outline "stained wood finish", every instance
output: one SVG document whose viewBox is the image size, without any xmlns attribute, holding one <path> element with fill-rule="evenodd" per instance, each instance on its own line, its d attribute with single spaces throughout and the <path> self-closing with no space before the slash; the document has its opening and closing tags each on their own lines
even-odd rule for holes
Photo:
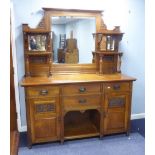
<svg viewBox="0 0 155 155">
<path fill-rule="evenodd" d="M 69 85 L 63 86 L 62 92 L 63 94 L 63 96 L 68 95 L 79 94 L 94 93 L 100 93 L 101 91 L 100 84 L 81 84 L 75 85 L 76 84 L 72 85 Z"/>
<path fill-rule="evenodd" d="M 130 91 L 130 83 L 128 82 L 115 82 L 111 83 L 108 83 L 104 84 L 104 88 L 106 92 L 110 92 L 113 91 L 117 92 L 122 91 Z"/>
<path fill-rule="evenodd" d="M 51 40 L 51 31 L 46 30 L 46 29 L 39 28 L 33 29 L 28 26 L 28 24 L 23 24 L 23 41 L 24 47 L 25 65 L 25 76 L 44 76 L 42 75 L 50 76 L 51 74 L 52 62 L 51 58 L 52 60 Z M 37 35 L 41 35 L 46 36 L 45 51 L 30 50 L 29 47 L 29 39 L 28 39 L 31 35 L 33 36 Z M 36 69 L 39 68 L 39 70 Z"/>
<path fill-rule="evenodd" d="M 30 138 L 29 145 L 31 145 L 31 143 L 44 142 L 48 141 L 57 140 L 60 138 L 60 117 L 59 110 L 60 112 L 59 101 L 59 97 L 57 97 L 49 98 L 45 96 L 41 98 L 33 98 L 33 95 L 31 99 L 30 97 L 27 101 L 27 102 L 29 109 L 29 114 L 27 115 L 31 115 L 29 117 L 28 124 L 32 124 L 30 126 Z"/>
<path fill-rule="evenodd" d="M 40 97 L 49 97 L 59 95 L 59 87 L 53 87 L 44 86 L 40 87 L 28 87 L 27 90 L 27 96 L 32 98 L 33 97 L 37 98 Z"/>
<path fill-rule="evenodd" d="M 42 142 L 59 140 L 62 142 L 66 139 L 70 139 L 86 137 L 95 136 L 102 136 L 107 134 L 123 132 L 129 133 L 130 118 L 131 106 L 131 102 L 132 82 L 136 79 L 120 74 L 107 75 L 87 74 L 56 74 L 49 78 L 45 77 L 27 77 L 23 79 L 21 85 L 25 87 L 26 92 L 26 96 L 28 133 L 29 144 L 30 146 L 35 143 Z"/>
<path fill-rule="evenodd" d="M 94 10 L 85 10 L 63 9 L 43 8 L 44 14 L 36 29 L 32 29 L 26 24 L 23 25 L 24 39 L 25 63 L 26 75 L 28 76 L 22 79 L 21 86 L 25 87 L 26 97 L 26 109 L 28 133 L 28 144 L 30 148 L 34 143 L 60 140 L 62 144 L 65 139 L 70 139 L 97 136 L 101 137 L 107 134 L 125 132 L 129 135 L 130 127 L 131 99 L 132 95 L 132 82 L 137 79 L 121 74 L 121 59 L 122 53 L 118 51 L 119 42 L 122 38 L 123 34 L 117 25 L 113 30 L 108 30 L 102 19 L 102 11 Z M 48 41 L 47 43 L 48 47 L 45 53 L 28 51 L 28 40 L 26 35 L 31 34 L 48 34 L 51 30 L 51 16 L 58 16 L 95 17 L 96 21 L 96 33 L 92 35 L 95 37 L 95 50 L 93 53 L 92 64 L 52 64 L 52 54 L 51 52 L 53 47 L 51 43 L 50 35 L 48 35 Z M 115 39 L 114 46 L 115 50 L 107 48 L 108 42 L 105 37 Z"/>
<path fill-rule="evenodd" d="M 120 71 L 121 59 L 122 53 L 118 52 L 114 51 L 116 52 L 107 51 L 101 52 L 95 51 L 97 52 L 93 52 L 94 60 L 93 60 L 96 65 L 96 68 L 99 74 L 112 74 L 118 72 L 122 72 Z"/>
<path fill-rule="evenodd" d="M 81 95 L 71 96 L 67 96 L 62 98 L 62 101 L 64 105 L 64 110 L 66 111 L 79 110 L 94 109 L 100 108 L 101 95 L 98 95 L 95 94 L 91 95 Z"/>
<path fill-rule="evenodd" d="M 21 85 L 25 87 L 29 86 L 33 86 L 50 85 L 64 84 L 81 83 L 104 82 L 120 82 L 131 81 L 135 81 L 136 79 L 132 77 L 121 74 L 113 74 L 107 75 L 89 74 L 55 74 L 51 77 L 36 77 L 30 78 L 32 77 L 27 77 L 22 80 Z"/>
<path fill-rule="evenodd" d="M 18 155 L 19 139 L 19 132 L 15 130 L 13 131 L 11 131 L 10 134 L 10 155 Z"/>
<path fill-rule="evenodd" d="M 104 114 L 105 118 L 104 119 L 104 134 L 109 134 L 121 132 L 127 132 L 128 130 L 128 115 L 130 115 L 129 109 L 130 103 L 129 104 L 130 93 L 126 92 L 112 92 L 110 93 L 106 93 L 105 96 L 105 103 Z M 122 99 L 123 103 L 119 102 L 118 103 L 118 99 Z M 113 105 L 110 104 L 110 101 L 113 100 Z"/>
<path fill-rule="evenodd" d="M 99 126 L 100 122 L 100 119 L 96 119 L 96 120 L 95 124 L 93 120 L 94 116 L 95 116 L 99 115 L 97 111 L 95 110 L 89 110 L 82 112 L 82 113 L 78 111 L 72 111 L 67 113 L 64 118 L 64 138 L 66 139 L 83 138 L 83 137 L 98 136 L 100 134 L 100 130 Z M 93 114 L 93 117 L 90 115 Z"/>
<path fill-rule="evenodd" d="M 30 28 L 28 24 L 23 24 L 24 47 L 25 55 L 25 66 L 26 76 L 38 76 L 49 75 L 46 73 L 50 73 L 50 76 L 52 73 L 65 72 L 69 72 L 88 73 L 95 73 L 96 71 L 96 65 L 94 64 L 78 64 L 72 65 L 74 64 L 69 65 L 53 64 L 52 61 L 52 56 L 53 58 L 51 51 L 53 51 L 52 48 L 53 48 L 52 44 L 52 40 L 48 40 L 48 49 L 50 49 L 43 53 L 47 53 L 45 52 L 51 53 L 51 54 L 41 55 L 49 58 L 48 62 L 50 63 L 48 64 L 40 64 L 38 65 L 34 64 L 30 64 L 29 60 L 32 55 L 34 56 L 34 54 L 30 54 L 33 52 L 28 51 L 28 42 L 27 35 L 30 34 L 47 34 L 52 31 L 52 27 L 51 18 L 53 16 L 66 16 L 85 17 L 94 17 L 96 20 L 96 32 L 98 32 L 99 31 L 101 27 L 105 29 L 106 29 L 106 26 L 102 18 L 102 11 L 100 10 L 89 10 L 71 9 L 47 8 L 43 8 L 44 12 L 44 16 L 43 17 L 36 28 Z M 37 58 L 40 54 L 36 51 L 35 57 Z M 38 69 L 39 67 L 39 71 Z"/>
</svg>

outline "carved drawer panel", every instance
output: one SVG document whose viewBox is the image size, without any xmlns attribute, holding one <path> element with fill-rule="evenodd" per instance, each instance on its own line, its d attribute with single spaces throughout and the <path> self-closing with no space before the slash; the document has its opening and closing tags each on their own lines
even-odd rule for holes
<svg viewBox="0 0 155 155">
<path fill-rule="evenodd" d="M 79 84 L 77 85 L 69 85 L 63 86 L 63 95 L 67 95 L 78 94 L 93 93 L 100 93 L 101 90 L 100 85 L 101 84 Z"/>
<path fill-rule="evenodd" d="M 104 84 L 104 88 L 106 92 L 113 91 L 117 91 L 115 92 L 120 91 L 129 91 L 130 90 L 130 86 L 129 82 L 122 82 L 124 83 L 120 82 L 117 82 L 113 83 L 108 83 Z"/>
<path fill-rule="evenodd" d="M 30 110 L 33 117 L 44 117 L 52 115 L 52 116 L 54 115 L 58 115 L 59 113 L 59 99 L 58 97 L 54 97 L 52 98 L 43 98 L 35 99 L 37 98 L 29 99 L 28 99 L 30 106 Z"/>
<path fill-rule="evenodd" d="M 41 86 L 39 87 L 29 87 L 25 90 L 27 90 L 27 96 L 30 97 L 44 97 L 55 96 L 59 94 L 59 87 L 53 86 Z"/>
<path fill-rule="evenodd" d="M 107 106 L 112 107 L 121 107 L 125 106 L 125 102 L 126 102 L 125 98 L 121 97 L 114 97 L 110 99 L 109 100 L 109 105 Z"/>
<path fill-rule="evenodd" d="M 78 95 L 80 96 L 75 96 L 63 97 L 64 109 L 67 110 L 74 110 L 87 109 L 91 109 L 100 107 L 100 103 L 101 97 L 100 95 Z"/>
<path fill-rule="evenodd" d="M 56 107 L 55 103 L 51 101 L 52 102 L 41 102 L 43 103 L 39 102 L 35 103 L 35 113 L 39 113 L 50 112 L 56 112 Z"/>
<path fill-rule="evenodd" d="M 51 114 L 56 114 L 58 111 L 58 105 L 57 105 L 55 100 L 51 100 L 47 101 L 34 101 L 34 106 L 33 104 L 34 110 L 34 114 L 36 115 L 40 115 L 45 114 L 43 115 L 48 114 L 46 115 Z"/>
</svg>

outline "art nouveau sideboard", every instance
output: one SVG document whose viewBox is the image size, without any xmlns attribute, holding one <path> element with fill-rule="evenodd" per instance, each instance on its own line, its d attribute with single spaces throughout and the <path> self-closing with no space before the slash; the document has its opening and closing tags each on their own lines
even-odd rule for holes
<svg viewBox="0 0 155 155">
<path fill-rule="evenodd" d="M 136 79 L 125 75 L 121 73 L 121 60 L 122 52 L 119 52 L 119 42 L 121 41 L 123 34 L 117 26 L 112 30 L 108 30 L 102 19 L 102 11 L 94 10 L 70 10 L 58 9 L 44 8 L 44 16 L 36 29 L 32 29 L 25 24 L 23 26 L 24 43 L 25 63 L 25 76 L 20 84 L 25 88 L 26 104 L 27 130 L 29 147 L 36 143 L 54 141 L 58 141 L 65 142 L 63 140 L 97 136 L 102 137 L 105 135 L 116 133 L 124 133 L 129 134 L 130 130 L 131 101 L 132 97 L 132 84 Z M 95 49 L 92 53 L 92 63 L 82 64 L 79 63 L 75 64 L 68 64 L 64 63 L 58 64 L 54 63 L 53 59 L 54 49 L 54 38 L 50 36 L 51 26 L 51 17 L 62 16 L 87 17 L 91 17 L 95 18 L 95 32 L 91 32 L 91 37 L 94 37 Z M 69 20 L 65 18 L 65 22 Z"/>
</svg>

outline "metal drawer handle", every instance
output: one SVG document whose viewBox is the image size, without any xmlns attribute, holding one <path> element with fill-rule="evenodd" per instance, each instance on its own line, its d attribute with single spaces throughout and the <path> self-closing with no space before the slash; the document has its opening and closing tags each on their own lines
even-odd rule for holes
<svg viewBox="0 0 155 155">
<path fill-rule="evenodd" d="M 48 90 L 41 90 L 40 93 L 40 95 L 47 95 L 48 94 Z"/>
<path fill-rule="evenodd" d="M 85 99 L 80 99 L 79 102 L 81 104 L 86 103 L 88 101 Z"/>
<path fill-rule="evenodd" d="M 80 87 L 79 90 L 79 92 L 85 92 L 86 90 L 86 88 L 84 87 Z"/>
<path fill-rule="evenodd" d="M 113 86 L 114 91 L 115 90 L 119 90 L 120 89 L 120 85 L 118 84 L 117 84 Z"/>
</svg>

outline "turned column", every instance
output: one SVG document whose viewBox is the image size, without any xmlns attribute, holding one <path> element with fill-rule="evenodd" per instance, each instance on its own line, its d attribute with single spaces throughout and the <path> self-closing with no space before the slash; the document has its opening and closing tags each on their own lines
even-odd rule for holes
<svg viewBox="0 0 155 155">
<path fill-rule="evenodd" d="M 49 57 L 49 76 L 52 76 L 52 54 L 50 54 Z"/>
<path fill-rule="evenodd" d="M 121 73 L 121 66 L 122 60 L 121 62 L 122 53 L 118 54 L 117 67 L 117 72 L 120 73 Z"/>
<path fill-rule="evenodd" d="M 26 76 L 30 76 L 30 72 L 29 61 L 29 56 L 27 54 L 26 59 Z"/>
<path fill-rule="evenodd" d="M 102 74 L 103 72 L 103 64 L 102 55 L 99 55 L 99 74 Z"/>
</svg>

